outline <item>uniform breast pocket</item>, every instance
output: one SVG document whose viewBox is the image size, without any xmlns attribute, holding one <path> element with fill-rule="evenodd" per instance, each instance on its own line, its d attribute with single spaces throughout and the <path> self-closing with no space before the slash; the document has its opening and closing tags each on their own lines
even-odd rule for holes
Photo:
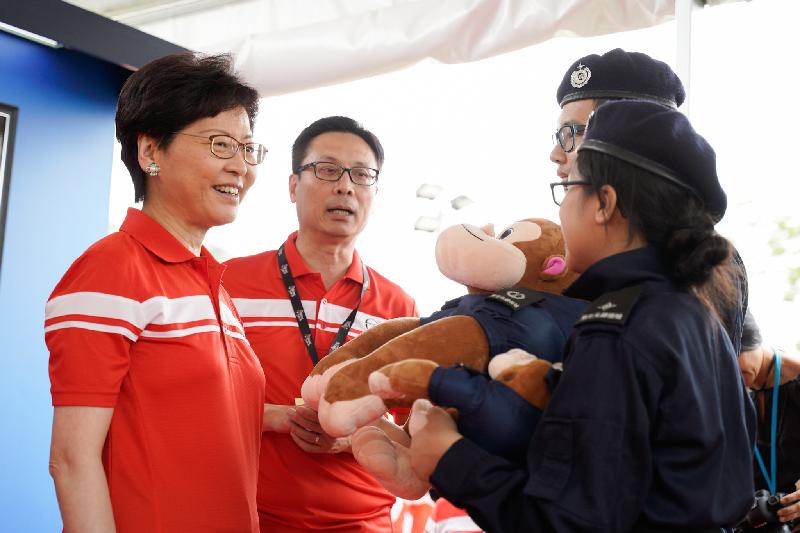
<svg viewBox="0 0 800 533">
<path fill-rule="evenodd" d="M 534 496 L 548 500 L 554 500 L 561 494 L 569 479 L 572 467 L 573 445 L 573 421 L 568 419 L 545 418 L 541 421 L 534 438 L 536 445 L 530 449 L 528 460 L 531 475 L 526 488 L 526 492 Z"/>
<path fill-rule="evenodd" d="M 530 477 L 525 489 L 526 493 L 534 497 L 551 502 L 588 524 L 604 526 L 614 523 L 616 513 L 620 506 L 620 486 L 633 485 L 632 481 L 621 468 L 625 451 L 622 426 L 610 421 L 586 419 L 571 419 L 546 417 L 541 421 L 528 455 Z"/>
</svg>

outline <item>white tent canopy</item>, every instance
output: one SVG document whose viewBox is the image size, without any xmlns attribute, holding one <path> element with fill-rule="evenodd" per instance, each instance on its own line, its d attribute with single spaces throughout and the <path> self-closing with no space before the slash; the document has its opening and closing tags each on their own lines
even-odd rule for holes
<svg viewBox="0 0 800 533">
<path fill-rule="evenodd" d="M 284 192 L 292 140 L 302 128 L 321 116 L 342 114 L 354 117 L 379 134 L 389 154 L 376 210 L 358 246 L 372 266 L 410 290 L 425 311 L 458 292 L 439 281 L 432 258 L 433 234 L 412 230 L 418 217 L 429 216 L 445 225 L 463 221 L 504 224 L 531 214 L 553 218 L 556 214 L 545 184 L 556 173 L 547 156 L 552 148 L 549 134 L 558 114 L 554 94 L 566 63 L 588 53 L 601 53 L 617 46 L 650 54 L 673 66 L 690 90 L 692 121 L 717 150 L 719 173 L 729 195 L 730 210 L 720 229 L 740 248 L 751 275 L 751 302 L 767 338 L 778 345 L 791 346 L 798 342 L 796 331 L 797 302 L 779 299 L 787 290 L 787 269 L 796 267 L 797 251 L 774 257 L 768 243 L 781 219 L 796 220 L 797 181 L 791 167 L 764 158 L 765 150 L 781 151 L 792 144 L 791 132 L 770 146 L 764 137 L 786 113 L 766 96 L 774 93 L 776 80 L 792 85 L 792 72 L 787 73 L 800 3 L 795 0 L 736 2 L 718 8 L 694 10 L 696 0 L 70 0 L 80 5 L 186 47 L 209 52 L 233 52 L 243 75 L 265 95 L 255 134 L 270 147 L 270 155 L 259 171 L 259 179 L 236 223 L 210 232 L 209 242 L 232 255 L 245 255 L 278 245 L 290 230 L 296 216 Z M 115 227 L 131 197 L 129 177 L 122 167 L 112 184 L 111 227 Z M 442 187 L 441 201 L 420 199 L 414 193 L 425 182 Z M 475 203 L 458 211 L 450 203 L 461 194 Z"/>
<path fill-rule="evenodd" d="M 536 44 L 558 36 L 593 36 L 648 27 L 673 19 L 676 9 L 676 0 L 289 0 L 219 1 L 213 4 L 201 0 L 192 2 L 122 2 L 110 0 L 83 0 L 74 3 L 106 12 L 122 22 L 136 25 L 144 31 L 192 49 L 210 52 L 232 51 L 242 75 L 266 97 L 377 75 L 406 67 L 429 57 L 448 64 L 476 61 Z"/>
</svg>

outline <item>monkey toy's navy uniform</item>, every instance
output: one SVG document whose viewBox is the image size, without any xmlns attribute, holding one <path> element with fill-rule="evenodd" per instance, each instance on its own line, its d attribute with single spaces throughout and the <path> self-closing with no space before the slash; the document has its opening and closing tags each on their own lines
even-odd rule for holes
<svg viewBox="0 0 800 533">
<path fill-rule="evenodd" d="M 521 349 L 553 363 L 560 362 L 573 326 L 586 308 L 587 302 L 555 294 L 517 288 L 501 290 L 493 294 L 470 294 L 446 303 L 441 310 L 420 321 L 424 324 L 447 317 L 460 315 L 472 317 L 478 322 L 486 335 L 490 358 L 515 348 Z M 447 368 L 439 367 L 430 377 L 428 397 L 438 405 L 458 408 L 458 430 L 489 452 L 523 463 L 531 437 L 542 412 L 503 383 L 491 380 L 487 374 L 472 369 L 455 367 Z"/>
<path fill-rule="evenodd" d="M 465 508 L 482 529 L 493 532 L 642 531 L 690 531 L 689 526 L 718 532 L 723 525 L 736 523 L 748 510 L 753 494 L 752 461 L 755 413 L 746 395 L 732 344 L 721 324 L 695 296 L 671 282 L 654 249 L 647 247 L 607 257 L 588 268 L 564 294 L 593 301 L 578 321 L 566 347 L 563 372 L 532 439 L 524 468 L 488 453 L 468 439 L 460 439 L 443 455 L 430 479 L 440 494 L 456 505 Z"/>
</svg>

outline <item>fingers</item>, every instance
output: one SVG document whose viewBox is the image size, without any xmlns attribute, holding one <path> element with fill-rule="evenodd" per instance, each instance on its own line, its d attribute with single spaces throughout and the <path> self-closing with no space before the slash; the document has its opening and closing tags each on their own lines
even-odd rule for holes
<svg viewBox="0 0 800 533">
<path fill-rule="evenodd" d="M 306 406 L 297 406 L 288 408 L 289 424 L 289 433 L 293 440 L 300 448 L 309 453 L 338 453 L 347 450 L 350 446 L 349 438 L 336 438 L 326 433 L 319 423 L 317 412 Z"/>
<path fill-rule="evenodd" d="M 314 452 L 318 452 L 332 443 L 333 439 L 326 435 L 319 424 L 316 411 L 306 406 L 296 406 L 288 410 L 289 422 L 289 432 L 297 444 L 306 451 Z"/>
<path fill-rule="evenodd" d="M 781 499 L 781 503 L 784 505 L 790 504 L 796 502 L 800 502 L 800 490 L 791 493 L 786 495 Z"/>
<path fill-rule="evenodd" d="M 427 481 L 444 453 L 457 441 L 462 438 L 455 428 L 455 424 L 451 417 L 442 409 L 434 406 L 427 400 L 418 400 L 413 403 L 409 428 L 411 433 L 410 462 L 415 475 L 418 479 Z"/>
<path fill-rule="evenodd" d="M 429 401 L 425 399 L 418 399 L 413 403 L 409 425 L 409 431 L 412 438 L 428 424 L 427 430 L 437 432 L 447 432 L 456 430 L 456 425 L 452 417 L 443 409 L 435 406 Z"/>
<path fill-rule="evenodd" d="M 297 446 L 303 450 L 308 453 L 322 453 L 322 449 L 316 441 L 316 438 L 311 439 L 311 441 L 306 440 L 306 437 L 299 433 L 293 431 L 290 432 L 290 436 Z"/>
<path fill-rule="evenodd" d="M 800 503 L 796 503 L 794 504 L 783 508 L 778 511 L 777 516 L 781 522 L 788 522 L 800 518 Z"/>
<path fill-rule="evenodd" d="M 317 411 L 306 405 L 301 405 L 294 408 L 295 414 L 298 416 L 291 416 L 300 424 L 319 428 L 319 420 Z"/>
<path fill-rule="evenodd" d="M 800 518 L 800 479 L 796 484 L 799 490 L 784 496 L 781 500 L 782 508 L 778 510 L 777 515 L 782 522 L 786 522 Z"/>
<path fill-rule="evenodd" d="M 423 399 L 419 399 L 414 402 L 412 406 L 409 422 L 409 433 L 412 438 L 424 428 L 428 420 L 428 414 L 433 407 L 430 401 Z"/>
<path fill-rule="evenodd" d="M 323 433 L 314 432 L 303 428 L 293 423 L 290 435 L 293 440 L 300 448 L 309 453 L 338 453 L 344 451 L 349 448 L 350 444 L 349 439 L 345 438 L 335 438 Z"/>
</svg>

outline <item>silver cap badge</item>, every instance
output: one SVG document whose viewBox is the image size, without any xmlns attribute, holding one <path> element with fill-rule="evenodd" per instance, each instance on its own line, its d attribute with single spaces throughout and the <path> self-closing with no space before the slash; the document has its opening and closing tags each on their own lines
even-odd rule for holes
<svg viewBox="0 0 800 533">
<path fill-rule="evenodd" d="M 575 88 L 581 88 L 587 84 L 591 77 L 591 72 L 589 68 L 579 63 L 577 69 L 571 74 L 570 79 L 571 85 Z"/>
</svg>

